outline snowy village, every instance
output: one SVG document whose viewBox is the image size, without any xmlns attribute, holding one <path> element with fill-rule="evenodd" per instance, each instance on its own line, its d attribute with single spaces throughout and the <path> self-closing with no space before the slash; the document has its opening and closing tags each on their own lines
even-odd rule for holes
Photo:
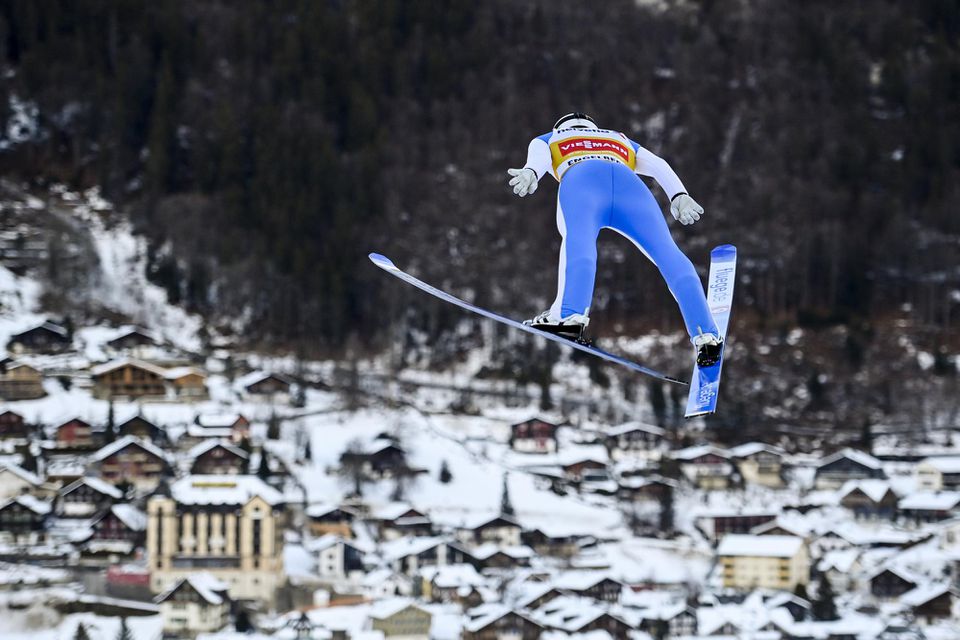
<svg viewBox="0 0 960 640">
<path fill-rule="evenodd" d="M 453 0 L 11 1 L 0 3 L 0 640 L 960 640 L 960 4 L 944 2 L 771 2 L 767 0 Z"/>
</svg>

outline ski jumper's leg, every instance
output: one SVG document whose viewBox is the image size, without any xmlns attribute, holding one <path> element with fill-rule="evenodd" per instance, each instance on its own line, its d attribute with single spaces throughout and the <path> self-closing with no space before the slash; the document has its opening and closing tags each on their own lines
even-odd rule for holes
<svg viewBox="0 0 960 640">
<path fill-rule="evenodd" d="M 596 241 L 604 219 L 612 203 L 610 164 L 603 161 L 586 161 L 570 168 L 563 177 L 558 193 L 557 222 L 562 239 L 560 254 L 557 296 L 550 310 L 553 317 L 560 318 L 576 313 L 588 315 L 593 293 L 597 259 Z"/>
<path fill-rule="evenodd" d="M 653 195 L 640 178 L 626 167 L 616 165 L 613 180 L 614 203 L 607 226 L 628 238 L 657 266 L 679 306 L 689 335 L 693 337 L 701 333 L 719 333 L 708 306 L 702 284 L 694 266 L 678 247 L 672 237 L 659 205 Z"/>
</svg>

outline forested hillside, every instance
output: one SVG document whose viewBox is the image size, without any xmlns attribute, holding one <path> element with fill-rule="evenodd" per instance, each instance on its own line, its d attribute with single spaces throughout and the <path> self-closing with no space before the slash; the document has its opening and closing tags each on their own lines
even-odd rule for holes
<svg viewBox="0 0 960 640">
<path fill-rule="evenodd" d="M 906 391 L 884 371 L 863 372 L 866 360 L 895 361 L 900 331 L 938 360 L 925 379 L 948 371 L 960 306 L 960 45 L 960 4 L 939 2 L 773 2 L 761 0 L 653 3 L 612 0 L 601 3 L 499 0 L 436 3 L 403 1 L 157 2 L 146 3 L 9 0 L 0 10 L 4 94 L 37 105 L 40 130 L 30 143 L 10 146 L 0 154 L 3 172 L 39 184 L 59 180 L 78 187 L 100 185 L 107 196 L 129 209 L 152 242 L 152 276 L 187 306 L 213 319 L 246 316 L 250 340 L 337 350 L 351 335 L 370 348 L 382 347 L 394 335 L 386 329 L 412 299 L 364 262 L 367 251 L 378 249 L 432 281 L 519 316 L 533 315 L 553 297 L 557 242 L 551 185 L 521 201 L 506 189 L 506 169 L 523 164 L 527 141 L 569 110 L 587 110 L 603 125 L 622 130 L 671 162 L 707 213 L 697 226 L 672 229 L 681 246 L 702 266 L 713 244 L 733 242 L 744 256 L 735 321 L 745 345 L 781 345 L 794 327 L 823 333 L 800 358 L 750 349 L 740 362 L 743 398 L 758 392 L 748 376 L 793 375 L 810 389 L 798 408 L 815 414 L 851 393 L 875 408 Z M 679 330 L 680 315 L 654 270 L 625 240 L 603 235 L 594 318 L 598 334 Z M 461 316 L 418 298 L 415 322 L 437 333 Z M 824 391 L 823 373 L 851 381 Z M 0 100 L 5 122 L 13 101 Z"/>
</svg>

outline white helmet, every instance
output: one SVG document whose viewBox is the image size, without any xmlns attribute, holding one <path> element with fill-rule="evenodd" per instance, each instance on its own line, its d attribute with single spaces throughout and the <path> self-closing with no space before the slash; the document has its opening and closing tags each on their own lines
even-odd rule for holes
<svg viewBox="0 0 960 640">
<path fill-rule="evenodd" d="M 579 128 L 596 128 L 596 124 L 592 117 L 582 112 L 574 112 L 565 115 L 558 119 L 553 128 L 556 132 L 562 129 Z"/>
</svg>

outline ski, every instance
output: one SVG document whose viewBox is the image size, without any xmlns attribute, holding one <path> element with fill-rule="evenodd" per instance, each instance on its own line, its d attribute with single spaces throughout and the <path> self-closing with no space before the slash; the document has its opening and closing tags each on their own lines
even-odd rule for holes
<svg viewBox="0 0 960 640">
<path fill-rule="evenodd" d="M 714 248 L 711 253 L 711 262 L 708 280 L 707 297 L 709 307 L 724 342 L 719 361 L 715 364 L 708 367 L 701 367 L 695 365 L 690 387 L 685 417 L 690 418 L 713 413 L 716 409 L 723 361 L 726 350 L 726 336 L 730 315 L 735 281 L 737 252 L 733 245 L 722 245 Z"/>
<path fill-rule="evenodd" d="M 573 348 L 623 366 L 643 374 L 669 382 L 687 385 L 687 382 L 662 373 L 593 346 L 534 328 L 512 319 L 473 305 L 428 284 L 405 272 L 395 265 L 388 257 L 372 252 L 369 257 L 374 264 L 388 273 L 440 299 L 477 314 L 515 328 Z"/>
</svg>

